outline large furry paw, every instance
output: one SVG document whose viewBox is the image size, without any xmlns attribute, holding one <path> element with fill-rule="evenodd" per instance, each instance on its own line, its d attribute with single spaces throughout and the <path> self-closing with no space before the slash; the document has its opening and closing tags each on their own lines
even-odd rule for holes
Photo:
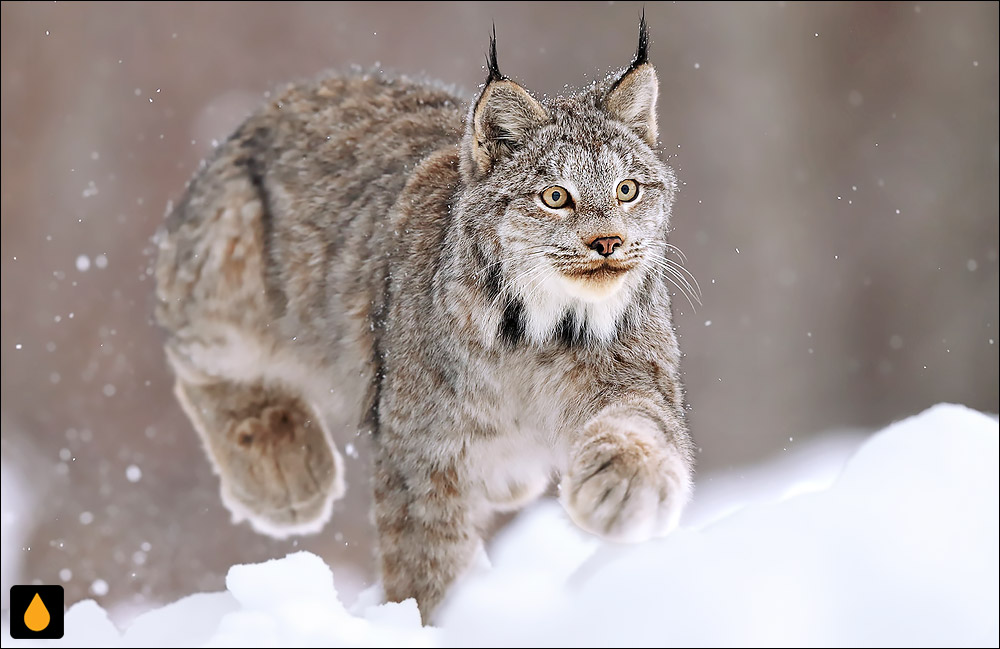
<svg viewBox="0 0 1000 649">
<path fill-rule="evenodd" d="M 258 417 L 247 418 L 231 429 L 226 450 L 222 450 L 220 455 L 228 455 L 228 463 L 219 462 L 223 501 L 236 520 L 247 518 L 256 530 L 280 538 L 293 534 L 318 532 L 330 517 L 333 502 L 344 493 L 342 458 L 330 444 L 319 422 L 303 410 L 285 405 L 267 406 Z"/>
<path fill-rule="evenodd" d="M 343 461 L 313 409 L 302 400 L 279 389 L 226 383 L 208 386 L 191 386 L 178 381 L 177 394 L 203 439 L 216 472 L 220 477 L 222 502 L 232 514 L 234 522 L 248 520 L 257 531 L 279 538 L 318 532 L 330 518 L 333 502 L 344 494 Z"/>
<path fill-rule="evenodd" d="M 560 500 L 572 520 L 583 529 L 609 540 L 624 542 L 637 542 L 664 535 L 677 526 L 682 510 L 691 495 L 691 475 L 689 464 L 681 453 L 670 446 L 647 421 L 636 418 L 617 417 L 590 427 L 590 435 L 573 451 L 568 472 L 564 475 L 560 487 Z"/>
</svg>

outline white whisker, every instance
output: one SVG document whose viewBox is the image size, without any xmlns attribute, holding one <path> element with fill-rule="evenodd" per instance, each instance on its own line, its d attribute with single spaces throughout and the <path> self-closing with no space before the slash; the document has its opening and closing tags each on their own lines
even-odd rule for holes
<svg viewBox="0 0 1000 649">
<path fill-rule="evenodd" d="M 701 287 L 691 271 L 677 262 L 661 254 L 649 253 L 647 257 L 652 264 L 663 271 L 664 277 L 682 293 L 691 306 L 692 310 L 696 310 L 695 302 L 701 305 Z"/>
<path fill-rule="evenodd" d="M 677 246 L 673 244 L 667 243 L 665 245 L 668 249 L 677 254 L 680 259 L 682 263 L 687 263 L 687 257 L 685 253 Z"/>
<path fill-rule="evenodd" d="M 549 254 L 549 250 L 536 250 L 528 249 L 525 251 L 520 251 L 516 253 L 508 255 L 486 265 L 471 276 L 475 279 L 487 272 L 495 266 L 502 264 L 508 261 L 518 259 L 525 260 Z M 551 248 L 548 246 L 538 246 L 538 248 Z"/>
<path fill-rule="evenodd" d="M 674 268 L 689 279 L 691 284 L 697 289 L 696 293 L 700 296 L 702 292 L 699 282 L 692 272 L 687 268 L 681 264 L 663 255 L 654 253 L 649 256 L 654 259 L 669 265 Z"/>
</svg>

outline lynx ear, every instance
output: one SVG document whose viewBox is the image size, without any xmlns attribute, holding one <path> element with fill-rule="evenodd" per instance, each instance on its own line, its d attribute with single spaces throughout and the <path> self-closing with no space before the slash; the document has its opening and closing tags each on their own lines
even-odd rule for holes
<svg viewBox="0 0 1000 649">
<path fill-rule="evenodd" d="M 499 72 L 496 55 L 495 32 L 491 40 L 488 60 L 489 77 L 482 93 L 471 112 L 466 136 L 469 155 L 476 172 L 480 174 L 488 173 L 496 161 L 508 155 L 523 144 L 530 131 L 548 121 L 550 117 L 544 107 L 521 86 L 505 77 Z"/>
<path fill-rule="evenodd" d="M 614 118 L 624 123 L 631 128 L 651 146 L 655 146 L 658 136 L 656 105 L 658 94 L 658 79 L 654 68 L 648 61 L 648 29 L 643 15 L 640 21 L 639 44 L 634 59 L 630 66 L 615 83 L 604 99 L 604 109 Z"/>
</svg>

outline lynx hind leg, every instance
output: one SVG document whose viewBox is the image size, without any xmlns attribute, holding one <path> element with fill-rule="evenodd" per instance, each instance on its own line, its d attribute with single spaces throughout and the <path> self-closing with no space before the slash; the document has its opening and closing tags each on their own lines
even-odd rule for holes
<svg viewBox="0 0 1000 649">
<path fill-rule="evenodd" d="M 242 383 L 227 381 L 197 384 L 179 378 L 175 385 L 176 395 L 201 437 L 216 472 L 220 476 L 222 501 L 232 514 L 235 523 L 247 518 L 256 531 L 278 538 L 318 532 L 331 517 L 333 502 L 344 494 L 343 459 L 332 442 L 315 410 L 302 398 L 287 388 L 260 382 Z"/>
</svg>

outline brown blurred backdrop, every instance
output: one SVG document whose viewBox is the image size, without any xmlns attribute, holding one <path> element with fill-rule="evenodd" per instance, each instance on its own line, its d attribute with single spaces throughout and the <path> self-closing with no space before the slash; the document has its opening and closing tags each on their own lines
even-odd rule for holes
<svg viewBox="0 0 1000 649">
<path fill-rule="evenodd" d="M 366 485 L 354 479 L 347 503 L 320 537 L 275 543 L 229 523 L 195 434 L 172 398 L 158 331 L 151 323 L 150 237 L 202 158 L 278 83 L 355 63 L 444 79 L 469 98 L 483 78 L 482 64 L 491 22 L 496 22 L 502 70 L 538 93 L 559 93 L 627 63 L 634 49 L 639 3 L 424 4 L 420 3 L 2 3 L 2 431 L 5 491 L 14 472 L 33 487 L 30 495 L 4 493 L 5 502 L 35 498 L 35 508 L 5 511 L 3 524 L 24 530 L 24 539 L 4 535 L 4 583 L 34 579 L 67 585 L 67 603 L 96 594 L 103 604 L 137 608 L 199 590 L 219 589 L 229 564 L 282 555 L 296 546 L 317 551 L 334 564 L 344 591 L 358 588 L 370 575 L 371 539 L 366 511 Z M 677 304 L 692 428 L 701 447 L 700 473 L 732 471 L 832 427 L 876 427 L 945 400 L 998 411 L 998 3 L 780 3 L 645 4 L 653 36 L 651 56 L 660 73 L 662 148 L 682 179 L 672 234 L 705 292 L 696 313 L 680 298 Z M 364 448 L 348 469 L 363 476 Z M 7 556 L 25 564 L 19 576 L 9 568 Z"/>
</svg>

